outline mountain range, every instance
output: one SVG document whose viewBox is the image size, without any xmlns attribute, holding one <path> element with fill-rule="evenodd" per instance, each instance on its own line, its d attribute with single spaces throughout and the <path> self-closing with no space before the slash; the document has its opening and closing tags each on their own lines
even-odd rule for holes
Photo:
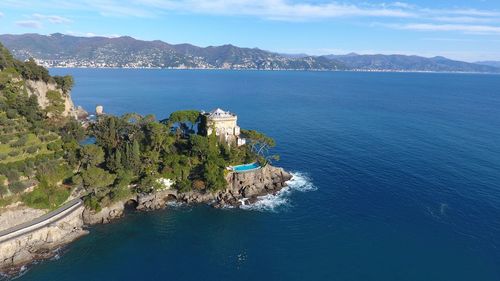
<svg viewBox="0 0 500 281">
<path fill-rule="evenodd" d="M 314 56 L 303 54 L 290 55 L 271 52 L 256 48 L 243 48 L 231 45 L 200 47 L 189 44 L 170 44 L 159 40 L 151 41 L 138 40 L 128 36 L 111 38 L 105 37 L 80 37 L 56 33 L 49 35 L 32 34 L 10 35 L 0 35 L 0 40 L 18 59 L 25 60 L 31 57 L 41 64 L 47 67 L 97 67 L 140 68 L 167 68 L 232 69 L 285 70 L 349 70 L 372 71 L 402 71 L 477 72 L 500 73 L 500 66 L 464 62 L 452 60 L 442 57 L 427 58 L 418 56 L 394 55 L 361 55 L 353 53 L 345 55 Z"/>
<path fill-rule="evenodd" d="M 495 67 L 500 68 L 500 61 L 479 61 L 474 63 L 477 64 L 491 66 Z"/>
</svg>

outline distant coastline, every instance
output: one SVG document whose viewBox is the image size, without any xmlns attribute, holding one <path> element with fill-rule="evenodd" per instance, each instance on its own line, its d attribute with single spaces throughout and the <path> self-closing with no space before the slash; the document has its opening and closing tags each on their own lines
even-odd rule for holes
<svg viewBox="0 0 500 281">
<path fill-rule="evenodd" d="M 251 71 L 274 72 L 288 71 L 291 72 L 341 72 L 382 73 L 418 73 L 441 74 L 461 74 L 496 75 L 500 75 L 500 72 L 490 72 L 456 71 L 436 71 L 414 70 L 401 70 L 379 69 L 361 69 L 339 70 L 311 69 L 242 69 L 220 68 L 178 68 L 170 67 L 166 68 L 158 67 L 99 67 L 77 66 L 67 67 L 69 66 L 53 66 L 41 64 L 46 68 L 51 69 L 117 69 L 115 70 L 123 69 L 132 70 L 136 69 L 141 70 L 190 70 L 213 71 Z"/>
<path fill-rule="evenodd" d="M 290 70 L 307 71 L 351 71 L 374 72 L 437 72 L 480 73 L 500 73 L 500 69 L 492 62 L 482 62 L 474 63 L 455 60 L 440 56 L 429 57 L 395 54 L 388 55 L 380 54 L 361 54 L 351 53 L 343 55 L 294 55 L 277 53 L 256 48 L 248 48 L 240 47 L 229 44 L 218 46 L 199 47 L 191 44 L 170 44 L 159 40 L 151 41 L 140 40 L 127 36 L 113 38 L 101 37 L 81 37 L 55 33 L 50 35 L 30 34 L 13 35 L 9 34 L 0 35 L 0 40 L 12 53 L 15 57 L 23 61 L 32 58 L 38 63 L 46 67 L 110 68 L 199 69 L 265 70 L 272 71 Z"/>
</svg>

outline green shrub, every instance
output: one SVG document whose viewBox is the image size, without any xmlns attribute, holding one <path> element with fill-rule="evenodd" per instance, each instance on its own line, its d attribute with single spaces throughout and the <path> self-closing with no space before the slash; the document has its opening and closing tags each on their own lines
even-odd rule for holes
<svg viewBox="0 0 500 281">
<path fill-rule="evenodd" d="M 13 119 L 17 118 L 18 115 L 17 110 L 13 109 L 7 109 L 6 114 L 7 112 L 7 116 L 9 119 Z"/>
<path fill-rule="evenodd" d="M 9 182 L 13 182 L 18 180 L 20 176 L 18 171 L 12 167 L 10 166 L 12 165 L 5 165 L 6 171 L 4 171 L 4 175 L 8 178 Z"/>
<path fill-rule="evenodd" d="M 9 185 L 9 190 L 14 193 L 17 194 L 21 193 L 26 189 L 26 185 L 19 181 L 14 181 L 16 182 L 11 182 Z"/>
<path fill-rule="evenodd" d="M 38 146 L 31 146 L 27 148 L 26 147 L 26 152 L 29 154 L 35 154 L 38 150 Z"/>
<path fill-rule="evenodd" d="M 70 194 L 70 190 L 63 187 L 59 187 L 52 185 L 50 185 L 45 182 L 41 182 L 33 191 L 22 196 L 22 201 L 27 205 L 34 208 L 41 209 L 54 209 L 58 207 L 66 201 Z"/>
<path fill-rule="evenodd" d="M 89 208 L 97 212 L 98 212 L 101 210 L 101 206 L 98 199 L 94 196 L 86 196 L 84 200 L 84 205 Z"/>
<path fill-rule="evenodd" d="M 83 179 L 82 179 L 81 175 L 77 174 L 78 175 L 74 175 L 71 179 L 71 183 L 75 185 L 81 185 L 83 183 Z"/>
<path fill-rule="evenodd" d="M 51 142 L 47 144 L 47 149 L 53 151 L 57 151 L 61 149 L 62 147 L 62 141 L 58 140 L 57 141 Z"/>
<path fill-rule="evenodd" d="M 17 150 L 13 150 L 11 151 L 7 154 L 11 157 L 14 157 L 19 155 L 20 153 L 21 152 Z"/>
<path fill-rule="evenodd" d="M 10 146 L 16 147 L 20 147 L 25 146 L 28 141 L 28 137 L 29 139 L 28 135 L 23 135 L 23 136 L 18 139 L 18 140 L 11 144 L 13 145 Z"/>
<path fill-rule="evenodd" d="M 0 143 L 5 144 L 9 143 L 11 139 L 11 136 L 7 135 L 0 135 Z"/>
<path fill-rule="evenodd" d="M 6 195 L 8 194 L 8 189 L 6 185 L 5 186 L 4 182 L 0 180 L 0 198 L 2 198 Z"/>
</svg>

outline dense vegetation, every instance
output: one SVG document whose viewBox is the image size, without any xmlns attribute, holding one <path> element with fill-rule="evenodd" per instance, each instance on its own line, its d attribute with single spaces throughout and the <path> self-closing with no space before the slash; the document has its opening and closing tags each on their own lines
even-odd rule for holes
<svg viewBox="0 0 500 281">
<path fill-rule="evenodd" d="M 230 165 L 252 162 L 257 160 L 265 161 L 265 157 L 259 156 L 253 146 L 231 147 L 224 143 L 218 142 L 215 135 L 205 136 L 195 133 L 194 129 L 200 121 L 200 112 L 192 110 L 173 112 L 169 118 L 158 123 L 153 116 L 142 117 L 135 114 L 128 114 L 121 117 L 111 116 L 104 116 L 91 126 L 90 132 L 96 139 L 95 144 L 84 146 L 80 151 L 81 169 L 73 179 L 74 183 L 82 183 L 87 189 L 89 196 L 93 197 L 92 202 L 106 202 L 113 201 L 118 193 L 121 197 L 128 192 L 150 192 L 155 189 L 165 188 L 161 183 L 160 179 L 167 178 L 175 182 L 175 188 L 182 192 L 194 190 L 201 192 L 213 192 L 226 187 L 225 168 Z M 274 145 L 273 140 L 253 131 L 255 147 L 262 147 L 265 138 L 268 145 Z"/>
<path fill-rule="evenodd" d="M 145 193 L 165 188 L 163 179 L 168 179 L 175 183 L 172 187 L 184 192 L 195 190 L 199 192 L 213 192 L 226 187 L 225 168 L 230 165 L 259 161 L 264 163 L 270 160 L 267 150 L 275 144 L 273 140 L 255 131 L 243 131 L 248 140 L 248 145 L 238 147 L 219 142 L 214 134 L 207 136 L 200 134 L 204 131 L 200 125 L 202 120 L 199 110 L 176 111 L 159 123 L 153 115 L 126 114 L 120 117 L 103 115 L 84 129 L 80 123 L 70 118 L 63 118 L 61 113 L 64 109 L 63 95 L 69 92 L 73 84 L 72 77 L 51 77 L 46 69 L 39 66 L 33 61 L 21 62 L 13 58 L 0 44 L 0 206 L 20 200 L 33 208 L 54 209 L 67 200 L 71 193 L 85 197 L 86 204 L 96 210 L 114 201 L 127 198 L 135 193 Z M 41 109 L 35 96 L 26 92 L 26 80 L 38 80 L 58 84 L 60 91 L 50 91 L 46 93 L 49 103 L 45 109 Z M 95 143 L 82 145 L 82 141 L 87 137 L 95 138 Z"/>
<path fill-rule="evenodd" d="M 46 69 L 38 65 L 32 60 L 22 62 L 14 59 L 4 47 L 0 45 L 0 207 L 13 201 L 22 200 L 28 205 L 39 208 L 54 208 L 64 202 L 68 196 L 71 188 L 66 183 L 77 160 L 78 138 L 83 137 L 83 131 L 76 121 L 60 117 L 60 113 L 64 110 L 64 101 L 62 95 L 70 89 L 73 80 L 69 77 L 51 77 Z M 51 104 L 44 109 L 39 108 L 37 96 L 28 94 L 26 80 L 42 81 L 49 83 L 56 83 L 62 91 L 51 91 L 46 94 Z M 48 118 L 53 115 L 58 118 Z"/>
</svg>

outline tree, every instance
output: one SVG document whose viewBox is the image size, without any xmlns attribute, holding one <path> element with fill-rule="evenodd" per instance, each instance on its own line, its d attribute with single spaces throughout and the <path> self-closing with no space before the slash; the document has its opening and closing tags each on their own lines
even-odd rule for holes
<svg viewBox="0 0 500 281">
<path fill-rule="evenodd" d="M 116 172 L 122 169 L 123 169 L 122 160 L 122 154 L 120 150 L 118 149 L 117 149 L 107 157 L 106 163 L 106 167 L 110 170 L 114 172 Z"/>
<path fill-rule="evenodd" d="M 117 176 L 108 172 L 100 168 L 96 167 L 91 167 L 84 170 L 81 174 L 83 182 L 84 187 L 88 190 L 95 194 L 104 188 L 108 187 L 113 183 Z"/>
<path fill-rule="evenodd" d="M 71 90 L 74 84 L 74 80 L 72 76 L 68 75 L 64 76 L 53 76 L 53 78 L 59 88 L 66 94 Z"/>
<path fill-rule="evenodd" d="M 274 155 L 272 156 L 268 156 L 269 149 L 275 146 L 275 141 L 271 138 L 260 132 L 253 130 L 242 130 L 241 133 L 245 137 L 253 152 L 264 159 L 264 161 L 268 161 L 272 158 L 278 157 Z"/>
<path fill-rule="evenodd" d="M 151 122 L 146 125 L 145 128 L 146 143 L 147 143 L 150 149 L 159 152 L 165 143 L 165 142 L 167 138 L 167 129 L 164 125 L 157 122 Z"/>
<path fill-rule="evenodd" d="M 75 166 L 78 162 L 79 161 L 77 152 L 78 152 L 79 147 L 80 147 L 78 142 L 74 139 L 70 141 L 63 143 L 64 157 L 70 165 Z"/>
<path fill-rule="evenodd" d="M 68 142 L 72 140 L 81 141 L 85 138 L 85 131 L 82 127 L 78 121 L 72 119 L 67 122 L 66 122 L 62 128 L 61 127 L 60 133 L 64 142 Z"/>
<path fill-rule="evenodd" d="M 139 173 L 141 168 L 141 155 L 140 148 L 139 144 L 137 140 L 133 140 L 132 144 L 128 143 L 126 145 L 125 153 L 125 157 L 123 163 L 124 167 L 136 173 Z"/>
<path fill-rule="evenodd" d="M 192 124 L 193 125 L 197 122 L 200 116 L 200 112 L 197 110 L 182 110 L 180 111 L 176 111 L 172 113 L 171 114 L 168 119 L 167 118 L 169 124 L 172 125 L 175 123 L 184 123 L 188 122 Z"/>
<path fill-rule="evenodd" d="M 72 169 L 66 164 L 59 164 L 56 160 L 52 160 L 38 166 L 37 170 L 37 174 L 36 176 L 39 182 L 45 182 L 49 185 L 57 185 L 57 183 L 71 177 L 72 173 Z"/>
<path fill-rule="evenodd" d="M 87 168 L 92 166 L 96 166 L 104 162 L 105 156 L 104 152 L 102 148 L 94 144 L 90 144 L 90 145 L 83 146 L 83 147 L 80 151 L 81 162 L 84 167 Z"/>
<path fill-rule="evenodd" d="M 206 137 L 198 135 L 190 135 L 189 142 L 193 156 L 196 156 L 203 160 L 206 160 L 210 151 L 210 147 L 208 139 Z"/>
<path fill-rule="evenodd" d="M 178 124 L 178 128 L 179 128 L 183 131 L 184 135 L 186 135 L 194 131 L 194 126 L 199 120 L 201 116 L 199 110 L 184 110 L 180 111 L 172 112 L 168 119 L 161 121 L 164 123 L 170 128 L 174 127 L 175 124 Z"/>
<path fill-rule="evenodd" d="M 204 168 L 203 177 L 207 186 L 210 190 L 217 190 L 222 189 L 226 187 L 227 183 L 224 176 L 224 169 L 219 166 L 213 161 L 206 161 L 204 164 Z"/>
</svg>

